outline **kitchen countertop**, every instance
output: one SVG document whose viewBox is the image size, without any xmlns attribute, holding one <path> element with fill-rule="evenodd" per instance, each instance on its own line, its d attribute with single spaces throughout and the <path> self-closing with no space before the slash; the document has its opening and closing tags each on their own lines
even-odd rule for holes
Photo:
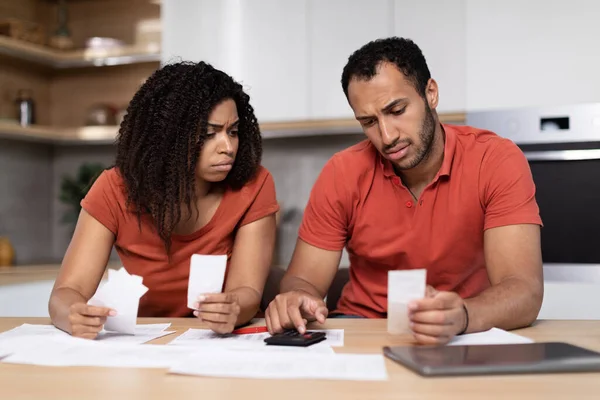
<svg viewBox="0 0 600 400">
<path fill-rule="evenodd" d="M 31 283 L 42 281 L 55 280 L 58 275 L 60 264 L 40 264 L 36 265 L 21 265 L 6 267 L 0 267 L 0 286 Z M 117 269 L 121 267 L 121 262 L 109 262 L 107 267 L 113 269 Z"/>
</svg>

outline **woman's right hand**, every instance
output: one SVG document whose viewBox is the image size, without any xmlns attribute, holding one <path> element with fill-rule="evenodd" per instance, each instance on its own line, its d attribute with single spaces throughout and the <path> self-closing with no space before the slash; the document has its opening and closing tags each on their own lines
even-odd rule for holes
<svg viewBox="0 0 600 400">
<path fill-rule="evenodd" d="M 72 336 L 88 339 L 95 339 L 100 331 L 101 331 L 108 316 L 115 316 L 117 312 L 109 308 L 103 307 L 91 306 L 84 303 L 75 303 L 71 305 L 69 314 L 70 332 Z"/>
</svg>

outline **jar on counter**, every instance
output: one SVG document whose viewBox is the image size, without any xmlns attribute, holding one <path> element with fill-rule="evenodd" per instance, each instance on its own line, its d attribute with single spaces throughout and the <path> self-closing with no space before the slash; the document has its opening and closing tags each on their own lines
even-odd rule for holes
<svg viewBox="0 0 600 400">
<path fill-rule="evenodd" d="M 16 100 L 18 112 L 18 116 L 19 122 L 21 126 L 28 126 L 36 123 L 35 112 L 35 103 L 32 96 L 32 91 L 27 89 L 22 89 L 18 91 Z"/>
</svg>

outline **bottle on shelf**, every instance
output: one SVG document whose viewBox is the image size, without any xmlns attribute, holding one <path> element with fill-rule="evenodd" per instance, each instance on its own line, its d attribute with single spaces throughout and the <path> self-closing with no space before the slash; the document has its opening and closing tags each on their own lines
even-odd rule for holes
<svg viewBox="0 0 600 400">
<path fill-rule="evenodd" d="M 22 89 L 18 91 L 16 100 L 18 112 L 18 116 L 19 122 L 21 126 L 28 126 L 36 123 L 35 112 L 35 103 L 32 96 L 32 91 L 27 89 Z"/>
</svg>

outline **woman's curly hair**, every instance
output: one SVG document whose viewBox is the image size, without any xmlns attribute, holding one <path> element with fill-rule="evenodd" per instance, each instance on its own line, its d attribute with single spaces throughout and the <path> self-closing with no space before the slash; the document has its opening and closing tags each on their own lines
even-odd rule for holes
<svg viewBox="0 0 600 400">
<path fill-rule="evenodd" d="M 149 214 L 169 254 L 171 234 L 181 219 L 181 205 L 187 206 L 190 213 L 195 202 L 195 173 L 199 155 L 207 136 L 207 123 L 209 115 L 216 105 L 227 99 L 235 100 L 239 118 L 238 136 L 239 144 L 233 167 L 223 183 L 234 190 L 240 189 L 253 177 L 261 160 L 262 144 L 259 126 L 248 96 L 240 85 L 228 75 L 206 63 L 181 62 L 164 66 L 153 73 L 135 94 L 128 107 L 117 137 L 117 153 L 115 166 L 124 179 L 128 206 L 132 205 L 137 214 L 140 227 L 142 214 Z"/>
</svg>

